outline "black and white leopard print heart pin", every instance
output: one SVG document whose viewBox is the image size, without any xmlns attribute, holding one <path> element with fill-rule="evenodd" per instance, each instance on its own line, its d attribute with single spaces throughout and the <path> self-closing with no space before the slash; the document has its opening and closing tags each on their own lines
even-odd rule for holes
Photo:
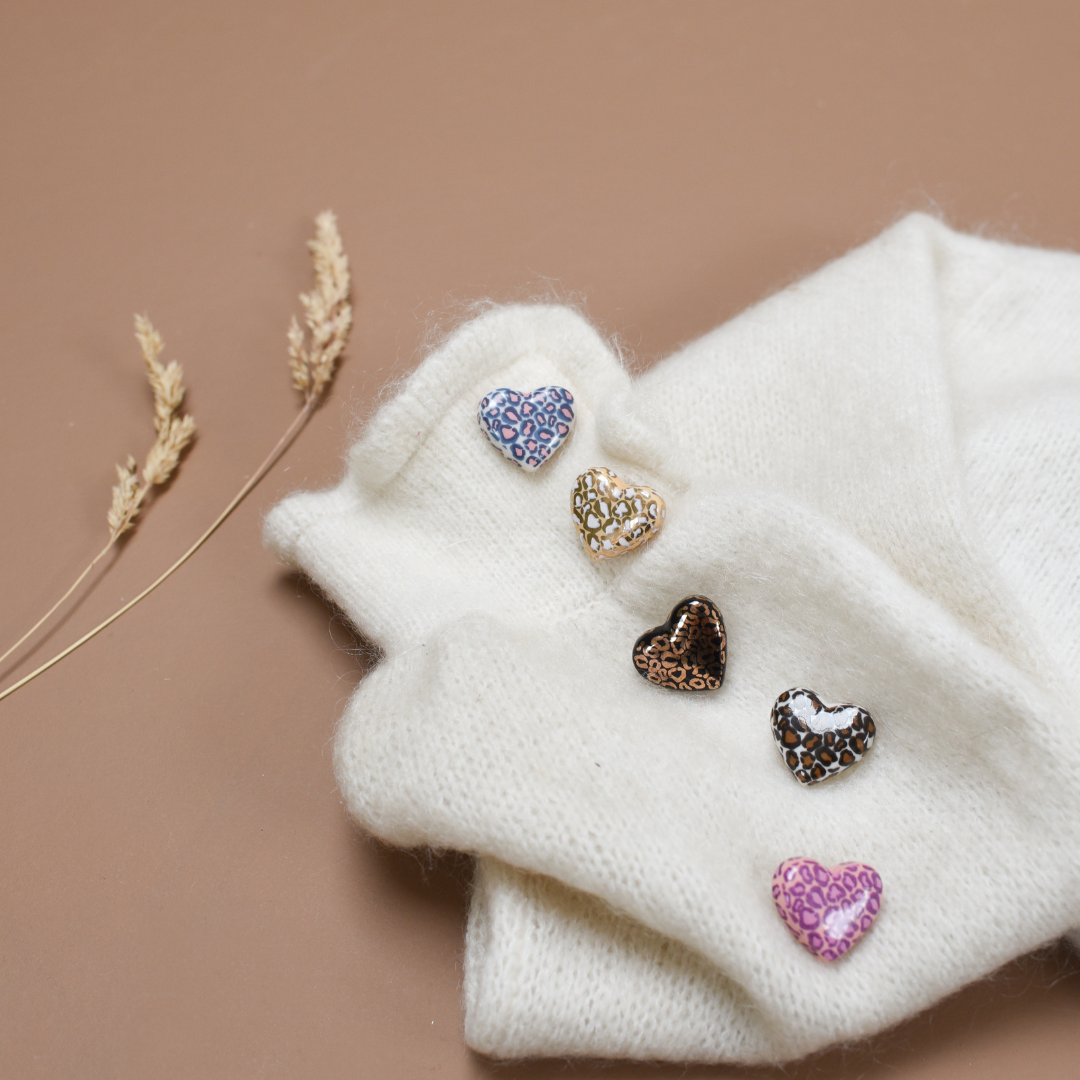
<svg viewBox="0 0 1080 1080">
<path fill-rule="evenodd" d="M 872 747 L 876 732 L 874 721 L 866 710 L 851 704 L 827 705 L 812 691 L 800 687 L 786 690 L 777 698 L 771 713 L 772 734 L 785 763 L 797 779 L 804 784 L 819 782 L 836 775 L 857 763 Z"/>
</svg>

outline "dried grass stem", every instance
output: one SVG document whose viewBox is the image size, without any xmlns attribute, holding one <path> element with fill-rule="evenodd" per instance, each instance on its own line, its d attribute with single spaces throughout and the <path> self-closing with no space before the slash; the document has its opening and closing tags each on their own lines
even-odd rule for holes
<svg viewBox="0 0 1080 1080">
<path fill-rule="evenodd" d="M 164 341 L 145 315 L 135 315 L 135 335 L 140 347 L 154 399 L 154 426 L 157 437 L 148 455 L 143 471 L 143 484 L 139 485 L 137 461 L 129 454 L 124 465 L 115 466 L 118 480 L 112 491 L 112 501 L 107 516 L 109 540 L 63 595 L 25 634 L 0 656 L 0 664 L 34 634 L 67 600 L 123 534 L 131 530 L 150 490 L 166 482 L 178 466 L 181 457 L 194 438 L 195 424 L 190 415 L 178 416 L 185 394 L 182 368 L 175 360 L 164 366 L 158 360 L 164 348 Z"/>
<path fill-rule="evenodd" d="M 100 633 L 156 589 L 198 551 L 289 448 L 316 409 L 333 376 L 336 365 L 345 348 L 352 325 L 349 267 L 333 212 L 325 211 L 316 217 L 316 237 L 309 243 L 315 270 L 315 289 L 301 296 L 310 343 L 294 317 L 287 333 L 289 361 L 294 387 L 304 395 L 302 408 L 264 460 L 204 533 L 171 566 L 138 595 L 54 657 L 0 693 L 1 701 L 46 671 Z M 194 422 L 177 414 L 183 399 L 182 371 L 175 362 L 163 367 L 158 360 L 164 345 L 160 337 L 145 318 L 136 317 L 136 331 L 155 398 L 155 428 L 159 436 L 143 467 L 143 483 L 139 485 L 134 458 L 117 467 L 118 479 L 109 516 L 110 541 L 69 590 L 35 627 L 3 656 L 9 655 L 58 608 L 133 522 L 150 487 L 167 481 L 194 433 Z"/>
<path fill-rule="evenodd" d="M 152 592 L 187 561 L 213 534 L 273 466 L 294 440 L 314 410 L 316 402 L 308 402 L 303 408 L 264 461 L 213 523 L 184 554 L 150 585 L 106 619 L 54 657 L 0 693 L 0 701 L 48 670 L 105 629 Z"/>
</svg>

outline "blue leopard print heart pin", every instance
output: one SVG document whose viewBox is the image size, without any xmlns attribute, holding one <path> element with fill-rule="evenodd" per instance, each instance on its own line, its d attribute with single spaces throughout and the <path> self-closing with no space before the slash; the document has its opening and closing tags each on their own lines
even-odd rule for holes
<svg viewBox="0 0 1080 1080">
<path fill-rule="evenodd" d="M 571 433 L 575 417 L 573 396 L 569 390 L 558 386 L 545 386 L 528 393 L 506 388 L 493 389 L 480 402 L 477 415 L 480 426 L 492 444 L 508 459 L 527 471 L 534 471 L 549 460 Z"/>
</svg>

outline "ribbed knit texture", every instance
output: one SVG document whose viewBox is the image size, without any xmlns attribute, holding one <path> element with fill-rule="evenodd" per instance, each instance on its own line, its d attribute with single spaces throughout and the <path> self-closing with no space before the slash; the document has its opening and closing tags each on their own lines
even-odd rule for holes
<svg viewBox="0 0 1080 1080">
<path fill-rule="evenodd" d="M 496 307 L 453 333 L 367 425 L 337 488 L 288 497 L 266 520 L 267 544 L 314 579 L 386 655 L 356 691 L 339 726 L 335 762 L 340 785 L 355 820 L 389 843 L 462 849 L 480 856 L 466 942 L 466 1040 L 495 1057 L 574 1054 L 709 1061 L 776 1062 L 887 1027 L 1014 957 L 1080 926 L 1080 747 L 1071 737 L 1080 676 L 1080 257 L 961 236 L 918 214 L 631 380 L 610 349 L 574 311 L 548 306 Z M 772 908 L 770 881 L 777 864 L 789 856 L 872 863 L 886 883 L 876 928 L 841 962 L 825 966 L 795 944 Z M 872 754 L 838 779 L 807 790 L 794 781 L 772 743 L 768 712 L 778 692 L 795 685 L 869 709 L 879 730 Z M 635 639 L 690 593 L 709 595 L 723 610 L 729 641 L 726 685 L 711 695 L 664 692 L 638 677 L 629 657 Z M 669 504 L 664 532 L 641 550 L 600 565 L 586 558 L 570 519 L 569 494 L 578 473 L 598 464 L 658 490 Z M 567 386 L 577 398 L 577 430 L 554 459 L 533 475 L 521 471 L 490 448 L 475 421 L 476 402 L 493 387 Z"/>
</svg>

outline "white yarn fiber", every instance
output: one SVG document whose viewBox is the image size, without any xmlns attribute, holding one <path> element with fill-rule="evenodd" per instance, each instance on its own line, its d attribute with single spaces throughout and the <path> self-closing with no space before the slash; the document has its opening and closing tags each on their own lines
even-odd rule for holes
<svg viewBox="0 0 1080 1080">
<path fill-rule="evenodd" d="M 1080 926 L 1080 744 L 1071 738 L 1080 673 L 1080 257 L 962 236 L 929 217 L 914 214 L 863 246 L 631 379 L 599 335 L 576 313 L 554 305 L 496 307 L 463 326 L 426 360 L 367 425 L 336 488 L 288 497 L 266 519 L 266 541 L 282 559 L 308 573 L 386 655 L 355 692 L 338 729 L 335 766 L 354 819 L 388 843 L 460 849 L 479 856 L 465 952 L 466 1041 L 493 1057 L 571 1054 L 692 1061 L 777 1062 L 884 1029 L 1013 958 Z M 885 882 L 882 912 L 872 932 L 843 960 L 826 966 L 796 944 L 776 915 L 769 888 L 776 865 L 794 855 L 873 864 Z M 768 724 L 775 696 L 794 685 L 869 709 L 879 729 L 872 753 L 829 783 L 803 788 L 780 760 Z M 634 640 L 694 592 L 718 603 L 728 628 L 728 676 L 715 694 L 661 691 L 638 676 L 629 657 Z M 569 493 L 579 472 L 599 465 L 662 493 L 669 507 L 663 533 L 640 550 L 602 564 L 585 556 L 570 519 Z M 538 473 L 523 473 L 488 445 L 475 420 L 477 401 L 493 387 L 567 386 L 578 409 L 574 435 Z"/>
</svg>

